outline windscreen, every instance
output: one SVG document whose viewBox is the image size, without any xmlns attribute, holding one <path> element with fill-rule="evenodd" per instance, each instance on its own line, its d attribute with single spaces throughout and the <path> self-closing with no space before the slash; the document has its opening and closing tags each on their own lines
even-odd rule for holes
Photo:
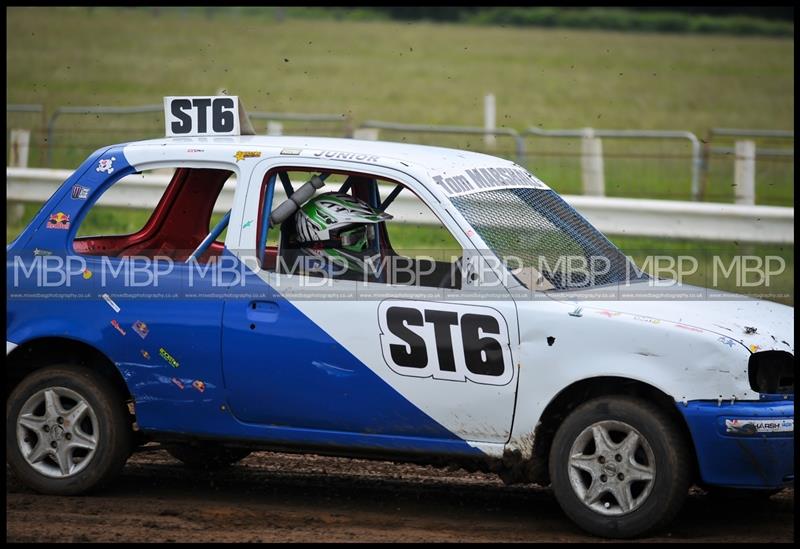
<svg viewBox="0 0 800 549">
<path fill-rule="evenodd" d="M 499 259 L 503 261 L 520 282 L 530 289 L 549 290 L 569 290 L 646 279 L 647 275 L 640 273 L 621 251 L 551 189 L 507 188 L 451 197 L 451 201 Z"/>
</svg>

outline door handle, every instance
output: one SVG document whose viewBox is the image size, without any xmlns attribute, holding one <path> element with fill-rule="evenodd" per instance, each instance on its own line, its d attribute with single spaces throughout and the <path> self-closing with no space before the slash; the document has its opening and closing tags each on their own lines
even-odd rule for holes
<svg viewBox="0 0 800 549">
<path fill-rule="evenodd" d="M 279 306 L 277 302 L 271 301 L 251 301 L 247 307 L 247 318 L 254 321 L 265 322 L 274 322 L 277 320 L 279 311 Z"/>
</svg>

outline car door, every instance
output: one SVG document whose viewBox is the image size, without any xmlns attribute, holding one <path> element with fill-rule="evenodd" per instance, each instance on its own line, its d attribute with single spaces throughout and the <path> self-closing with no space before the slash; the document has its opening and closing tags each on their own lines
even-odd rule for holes
<svg viewBox="0 0 800 549">
<path fill-rule="evenodd" d="M 223 368 L 231 411 L 240 421 L 299 429 L 502 443 L 508 440 L 511 429 L 518 372 L 513 355 L 518 343 L 516 308 L 504 288 L 491 278 L 491 269 L 482 269 L 482 256 L 471 249 L 465 233 L 442 211 L 437 216 L 461 248 L 461 254 L 474 270 L 488 273 L 482 277 L 466 277 L 459 287 L 448 289 L 346 280 L 327 280 L 324 286 L 318 278 L 256 267 L 247 259 L 256 256 L 260 209 L 279 183 L 275 175 L 282 159 L 261 161 L 250 178 L 237 254 L 248 275 L 233 286 L 223 314 Z M 315 172 L 350 171 L 403 184 L 405 193 L 417 195 L 423 207 L 437 202 L 417 180 L 399 171 L 356 163 L 297 158 L 291 165 Z M 485 285 L 500 298 L 487 300 Z M 275 194 L 273 211 L 280 200 Z"/>
</svg>

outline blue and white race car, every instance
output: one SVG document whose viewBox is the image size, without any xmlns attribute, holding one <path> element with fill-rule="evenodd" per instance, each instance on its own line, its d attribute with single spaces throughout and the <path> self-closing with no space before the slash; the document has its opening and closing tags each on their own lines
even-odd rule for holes
<svg viewBox="0 0 800 549">
<path fill-rule="evenodd" d="M 113 480 L 139 445 L 156 440 L 186 465 L 210 469 L 235 463 L 255 448 L 460 466 L 499 474 L 507 482 L 550 484 L 565 513 L 585 530 L 605 537 L 634 537 L 663 526 L 675 516 L 692 484 L 768 494 L 793 482 L 793 309 L 776 303 L 738 298 L 707 300 L 669 299 L 669 293 L 703 292 L 650 278 L 548 186 L 517 164 L 496 157 L 451 149 L 352 139 L 246 136 L 248 123 L 235 97 L 166 97 L 166 138 L 104 147 L 90 156 L 59 188 L 7 250 L 7 461 L 24 483 L 45 494 L 81 494 Z M 164 173 L 169 176 L 151 217 L 139 231 L 123 235 L 78 235 L 105 194 L 153 192 Z M 212 227 L 212 213 L 221 209 L 226 214 Z"/>
</svg>

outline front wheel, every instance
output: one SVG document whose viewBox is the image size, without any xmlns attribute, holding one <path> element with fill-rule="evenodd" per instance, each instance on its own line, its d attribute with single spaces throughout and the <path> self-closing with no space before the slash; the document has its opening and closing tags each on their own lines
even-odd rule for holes
<svg viewBox="0 0 800 549">
<path fill-rule="evenodd" d="M 78 365 L 67 364 L 42 368 L 34 372 L 20 382 L 10 394 L 7 403 L 7 462 L 26 485 L 41 493 L 59 495 L 77 495 L 99 488 L 119 474 L 130 454 L 132 429 L 123 397 L 106 378 L 91 369 Z"/>
<path fill-rule="evenodd" d="M 682 505 L 690 485 L 691 459 L 684 438 L 672 418 L 657 407 L 643 400 L 625 396 L 612 396 L 593 399 L 575 409 L 564 421 L 555 435 L 549 456 L 549 469 L 553 491 L 562 509 L 578 526 L 595 535 L 617 538 L 630 538 L 664 526 L 674 517 Z"/>
</svg>

